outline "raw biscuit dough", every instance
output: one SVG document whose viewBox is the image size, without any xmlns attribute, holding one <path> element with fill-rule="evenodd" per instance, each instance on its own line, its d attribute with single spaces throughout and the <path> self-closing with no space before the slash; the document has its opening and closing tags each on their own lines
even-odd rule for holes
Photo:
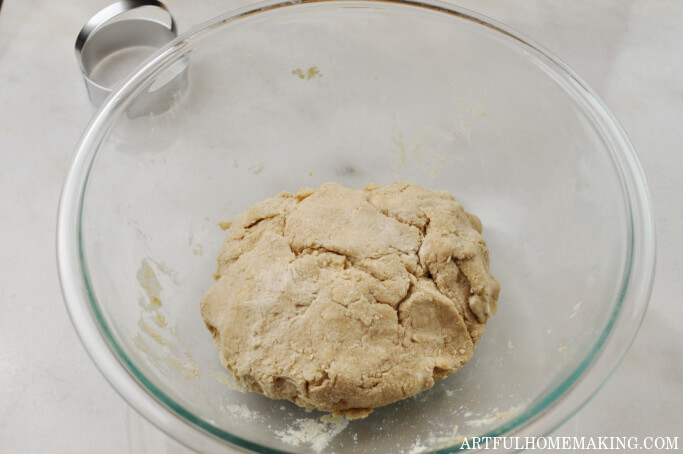
<svg viewBox="0 0 683 454">
<path fill-rule="evenodd" d="M 489 272 L 488 248 L 481 236 L 481 220 L 469 213 L 447 192 L 435 192 L 410 184 L 371 185 L 353 191 L 333 182 L 314 190 L 305 188 L 294 194 L 285 193 L 256 204 L 233 221 L 218 258 L 217 281 L 201 301 L 201 313 L 215 341 L 222 363 L 251 390 L 276 399 L 288 399 L 301 406 L 344 414 L 351 418 L 366 417 L 374 407 L 386 405 L 433 387 L 435 381 L 454 373 L 472 357 L 475 343 L 481 338 L 486 320 L 496 312 L 499 284 Z"/>
</svg>

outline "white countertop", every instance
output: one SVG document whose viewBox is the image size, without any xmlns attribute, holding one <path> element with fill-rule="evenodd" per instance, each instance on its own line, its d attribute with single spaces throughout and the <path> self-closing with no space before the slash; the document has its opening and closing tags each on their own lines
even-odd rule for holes
<svg viewBox="0 0 683 454">
<path fill-rule="evenodd" d="M 77 454 L 95 451 L 101 454 L 129 452 L 127 421 L 135 418 L 90 361 L 75 335 L 62 300 L 57 275 L 54 243 L 58 195 L 75 145 L 92 112 L 74 58 L 73 43 L 80 26 L 109 0 L 72 0 L 65 3 L 45 0 L 7 0 L 0 9 L 0 267 L 0 451 L 10 453 L 32 452 Z M 559 435 L 592 436 L 683 436 L 681 412 L 683 408 L 683 209 L 681 198 L 683 191 L 683 57 L 683 2 L 660 0 L 561 1 L 537 0 L 517 1 L 463 0 L 454 2 L 504 22 L 550 49 L 584 77 L 605 101 L 626 130 L 638 152 L 649 183 L 655 212 L 658 238 L 657 275 L 649 310 L 634 344 L 619 369 L 591 402 L 555 433 Z M 251 3 L 245 0 L 184 2 L 180 0 L 166 0 L 182 31 L 229 8 Z"/>
</svg>

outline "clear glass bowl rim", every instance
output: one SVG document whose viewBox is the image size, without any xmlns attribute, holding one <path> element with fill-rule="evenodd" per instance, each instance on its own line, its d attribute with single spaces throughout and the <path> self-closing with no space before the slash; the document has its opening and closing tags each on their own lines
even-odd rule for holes
<svg viewBox="0 0 683 454">
<path fill-rule="evenodd" d="M 654 277 L 655 255 L 655 230 L 651 204 L 645 178 L 637 157 L 624 131 L 604 104 L 579 76 L 546 49 L 512 29 L 480 14 L 436 0 L 420 1 L 400 0 L 308 0 L 289 2 L 270 0 L 228 12 L 190 30 L 158 51 L 135 70 L 104 103 L 94 115 L 79 142 L 60 197 L 57 231 L 57 261 L 63 296 L 73 324 L 90 357 L 108 381 L 126 401 L 144 417 L 170 436 L 191 448 L 202 450 L 218 448 L 227 442 L 234 447 L 258 452 L 273 453 L 284 452 L 262 446 L 216 427 L 186 409 L 166 395 L 144 376 L 116 343 L 101 313 L 91 286 L 83 258 L 81 220 L 84 196 L 91 167 L 101 142 L 128 99 L 134 96 L 144 84 L 177 58 L 188 53 L 195 42 L 200 41 L 205 33 L 252 15 L 305 4 L 347 4 L 390 7 L 401 5 L 424 8 L 468 20 L 502 34 L 541 56 L 555 73 L 572 81 L 613 143 L 612 156 L 622 181 L 623 195 L 628 208 L 629 234 L 627 260 L 618 301 L 606 328 L 594 347 L 568 378 L 542 400 L 486 435 L 490 437 L 513 434 L 522 437 L 548 434 L 582 408 L 607 380 L 622 360 L 634 339 L 646 311 Z M 457 451 L 462 447 L 457 445 L 433 452 L 442 453 Z"/>
</svg>

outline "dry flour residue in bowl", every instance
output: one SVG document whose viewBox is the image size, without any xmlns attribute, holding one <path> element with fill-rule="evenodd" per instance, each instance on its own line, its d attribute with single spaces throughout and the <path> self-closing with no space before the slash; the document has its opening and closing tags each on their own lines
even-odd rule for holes
<svg viewBox="0 0 683 454">
<path fill-rule="evenodd" d="M 325 415 L 318 418 L 303 418 L 295 420 L 291 427 L 285 430 L 275 432 L 276 436 L 286 443 L 295 446 L 306 445 L 310 445 L 313 450 L 320 453 L 331 441 L 335 437 L 345 429 L 349 425 L 349 420 L 342 416 Z"/>
</svg>

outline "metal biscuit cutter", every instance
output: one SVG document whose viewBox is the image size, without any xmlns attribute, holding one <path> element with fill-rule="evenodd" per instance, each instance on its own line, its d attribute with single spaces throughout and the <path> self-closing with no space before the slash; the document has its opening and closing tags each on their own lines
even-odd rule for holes
<svg viewBox="0 0 683 454">
<path fill-rule="evenodd" d="M 75 45 L 76 55 L 89 97 L 95 107 L 99 107 L 125 77 L 129 71 L 124 67 L 116 68 L 116 60 L 110 60 L 124 52 L 136 49 L 145 51 L 132 54 L 134 66 L 140 64 L 147 56 L 165 45 L 177 37 L 177 29 L 175 21 L 169 10 L 162 2 L 155 0 L 121 0 L 102 9 L 88 20 L 79 33 Z M 155 81 L 128 109 L 129 116 L 137 116 L 147 114 L 161 113 L 169 108 L 187 88 L 187 59 L 182 59 L 165 69 L 166 74 L 158 75 Z M 97 77 L 99 65 L 107 64 L 104 74 L 110 77 Z M 160 12 L 167 16 L 165 21 L 158 18 Z M 111 80 L 113 75 L 117 80 Z"/>
</svg>

